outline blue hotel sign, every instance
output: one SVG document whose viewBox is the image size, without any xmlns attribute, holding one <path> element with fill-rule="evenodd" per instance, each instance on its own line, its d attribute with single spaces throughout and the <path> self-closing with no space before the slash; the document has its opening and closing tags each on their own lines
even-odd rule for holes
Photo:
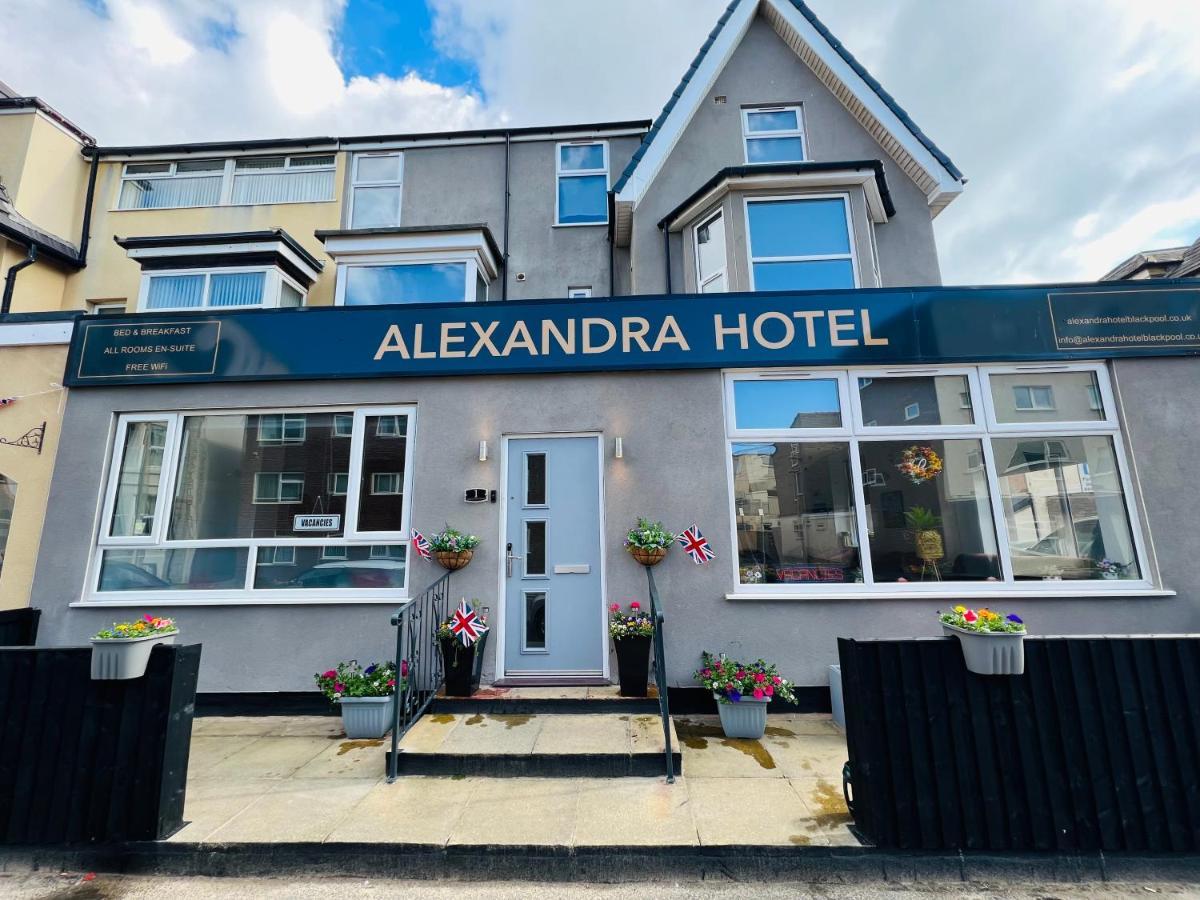
<svg viewBox="0 0 1200 900">
<path fill-rule="evenodd" d="M 793 293 L 645 296 L 593 300 L 261 310 L 200 314 L 149 314 L 76 321 L 66 377 L 70 386 L 129 384 L 732 367 L 956 363 L 1200 354 L 1200 287 L 1184 282 L 1048 287 L 887 289 Z"/>
</svg>

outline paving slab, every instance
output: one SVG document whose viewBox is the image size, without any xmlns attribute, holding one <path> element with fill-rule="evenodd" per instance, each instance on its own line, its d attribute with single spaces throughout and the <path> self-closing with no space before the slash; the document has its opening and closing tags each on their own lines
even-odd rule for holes
<svg viewBox="0 0 1200 900">
<path fill-rule="evenodd" d="M 297 778 L 325 777 L 330 778 L 378 778 L 384 776 L 386 769 L 386 752 L 390 745 L 390 738 L 380 739 L 348 739 L 343 736 L 340 740 L 329 741 L 327 748 L 302 766 L 294 773 Z"/>
<path fill-rule="evenodd" d="M 430 753 L 438 751 L 448 735 L 467 717 L 460 714 L 442 713 L 434 713 L 422 716 L 403 737 L 401 743 L 402 748 L 409 752 Z"/>
<path fill-rule="evenodd" d="M 602 846 L 618 844 L 629 846 L 695 846 L 698 842 L 697 830 L 692 817 L 692 805 L 685 780 L 677 777 L 675 784 L 667 784 L 663 778 L 581 779 L 573 845 L 578 846 Z"/>
<path fill-rule="evenodd" d="M 217 829 L 247 807 L 280 785 L 279 779 L 207 777 L 189 777 L 186 790 L 184 827 L 168 840 L 175 842 L 191 842 L 204 841 Z"/>
<path fill-rule="evenodd" d="M 193 719 L 192 732 L 193 736 L 264 736 L 270 734 L 280 734 L 279 730 L 281 723 L 276 717 L 242 716 L 214 717 L 201 716 Z"/>
<path fill-rule="evenodd" d="M 477 713 L 469 715 L 461 715 L 456 726 L 446 737 L 438 749 L 438 753 L 479 755 L 486 754 L 531 754 L 545 719 L 530 715 L 496 715 Z M 401 747 L 409 748 L 402 738 Z"/>
<path fill-rule="evenodd" d="M 390 784 L 385 781 L 375 784 L 365 796 L 326 837 L 327 842 L 358 842 L 419 843 L 445 845 L 458 822 L 477 783 L 476 778 L 409 776 Z"/>
<path fill-rule="evenodd" d="M 207 774 L 213 766 L 230 756 L 248 747 L 260 739 L 260 735 L 199 735 L 193 734 L 190 745 L 188 771 L 189 777 Z"/>
<path fill-rule="evenodd" d="M 810 837 L 814 844 L 837 846 L 859 846 L 860 843 L 850 830 L 853 820 L 845 801 L 840 779 L 835 783 L 821 777 L 810 778 L 788 778 L 789 783 L 805 804 L 810 814 L 809 819 L 804 824 L 802 833 Z"/>
<path fill-rule="evenodd" d="M 330 738 L 297 736 L 287 737 L 268 736 L 251 739 L 251 743 L 222 759 L 207 769 L 206 775 L 227 775 L 231 777 L 270 777 L 279 778 L 291 776 L 302 766 L 327 749 L 331 743 Z"/>
<path fill-rule="evenodd" d="M 845 740 L 841 735 L 805 735 L 801 738 L 779 738 L 768 735 L 761 741 L 778 768 L 785 776 L 793 778 L 823 778 L 840 786 L 843 768 L 848 758 Z"/>
<path fill-rule="evenodd" d="M 786 779 L 731 777 L 705 778 L 688 775 L 687 786 L 699 838 L 702 845 L 808 845 L 822 843 L 806 830 L 806 826 L 812 819 L 810 810 Z"/>
<path fill-rule="evenodd" d="M 478 779 L 464 810 L 449 839 L 449 844 L 488 844 L 566 846 L 573 839 L 581 780 L 572 778 L 501 778 L 497 779 Z"/>
<path fill-rule="evenodd" d="M 208 836 L 208 840 L 219 843 L 241 842 L 266 843 L 323 841 L 351 812 L 377 783 L 378 779 L 290 778 L 265 795 L 251 803 Z"/>
<path fill-rule="evenodd" d="M 682 749 L 683 772 L 689 776 L 728 778 L 733 777 L 782 779 L 785 774 L 764 742 L 759 740 L 726 738 L 716 717 L 694 716 L 675 720 L 675 726 Z"/>
<path fill-rule="evenodd" d="M 541 727 L 533 746 L 533 754 L 629 754 L 631 749 L 630 723 L 628 716 L 585 714 L 576 715 L 563 714 L 542 717 Z"/>
</svg>

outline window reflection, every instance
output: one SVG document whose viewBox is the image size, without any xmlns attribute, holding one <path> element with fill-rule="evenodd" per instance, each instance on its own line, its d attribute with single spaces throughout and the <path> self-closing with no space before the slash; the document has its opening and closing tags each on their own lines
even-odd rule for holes
<svg viewBox="0 0 1200 900">
<path fill-rule="evenodd" d="M 254 589 L 304 590 L 328 588 L 383 589 L 403 588 L 406 563 L 406 547 L 402 545 L 375 545 L 371 546 L 285 546 L 259 548 L 254 583 Z"/>
<path fill-rule="evenodd" d="M 104 550 L 98 590 L 106 592 L 172 590 L 242 590 L 245 585 L 248 551 L 244 548 L 183 548 L 179 549 L 150 549 Z"/>
<path fill-rule="evenodd" d="M 863 422 L 882 427 L 894 426 L 969 425 L 974 423 L 968 382 L 965 374 L 927 377 L 896 377 L 858 378 L 858 390 Z"/>
</svg>

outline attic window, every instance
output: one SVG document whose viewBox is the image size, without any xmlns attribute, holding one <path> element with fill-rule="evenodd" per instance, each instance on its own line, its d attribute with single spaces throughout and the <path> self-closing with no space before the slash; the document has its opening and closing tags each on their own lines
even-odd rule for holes
<svg viewBox="0 0 1200 900">
<path fill-rule="evenodd" d="M 799 106 L 745 107 L 742 111 L 746 163 L 753 164 L 800 162 L 806 159 L 802 112 Z"/>
</svg>

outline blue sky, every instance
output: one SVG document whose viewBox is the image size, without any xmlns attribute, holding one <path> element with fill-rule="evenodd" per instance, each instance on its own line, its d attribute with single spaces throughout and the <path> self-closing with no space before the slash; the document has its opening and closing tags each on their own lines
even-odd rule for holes
<svg viewBox="0 0 1200 900">
<path fill-rule="evenodd" d="M 8 3 L 0 36 L 0 82 L 41 97 L 107 145 L 322 135 L 355 135 L 652 118 L 659 112 L 728 0 L 605 0 L 601 16 L 593 0 L 22 0 Z M 807 0 L 808 5 L 971 179 L 964 194 L 934 221 L 944 282 L 950 284 L 1093 280 L 1137 250 L 1190 243 L 1200 230 L 1200 0 L 1023 0 L 1016 16 L 1012 0 Z"/>
<path fill-rule="evenodd" d="M 478 69 L 473 60 L 449 55 L 437 41 L 433 13 L 425 0 L 350 0 L 344 14 L 340 36 L 341 61 L 346 74 L 370 77 L 381 74 L 396 78 L 402 77 L 410 71 L 427 80 L 451 87 L 461 87 L 482 95 Z"/>
</svg>

